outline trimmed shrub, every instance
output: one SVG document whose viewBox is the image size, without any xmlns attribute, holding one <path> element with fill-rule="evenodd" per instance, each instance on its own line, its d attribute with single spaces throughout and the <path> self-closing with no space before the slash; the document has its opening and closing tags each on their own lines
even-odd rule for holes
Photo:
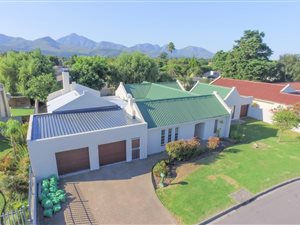
<svg viewBox="0 0 300 225">
<path fill-rule="evenodd" d="M 242 142 L 244 140 L 245 136 L 245 128 L 243 128 L 239 125 L 235 126 L 234 125 L 231 129 L 230 134 L 230 138 L 234 140 L 236 142 Z"/>
<path fill-rule="evenodd" d="M 218 137 L 211 137 L 209 139 L 208 138 L 207 147 L 212 150 L 216 149 L 219 145 L 220 143 L 220 138 Z"/>
<path fill-rule="evenodd" d="M 200 148 L 200 143 L 198 139 L 194 138 L 190 140 L 181 140 L 170 142 L 166 145 L 166 150 L 169 156 L 169 159 L 173 161 L 175 160 L 182 161 L 187 160 L 195 156 L 195 154 Z"/>
<path fill-rule="evenodd" d="M 162 173 L 166 175 L 167 175 L 168 170 L 167 168 L 167 164 L 165 160 L 162 160 L 156 164 L 153 168 L 153 173 L 156 177 L 160 177 L 161 176 L 160 174 Z"/>
</svg>

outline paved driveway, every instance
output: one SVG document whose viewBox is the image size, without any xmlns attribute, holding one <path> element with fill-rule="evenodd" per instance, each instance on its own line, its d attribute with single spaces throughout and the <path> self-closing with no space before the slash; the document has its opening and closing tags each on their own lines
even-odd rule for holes
<svg viewBox="0 0 300 225">
<path fill-rule="evenodd" d="M 150 171 L 153 165 L 163 155 L 154 155 L 145 160 L 139 160 L 128 163 L 122 163 L 104 167 L 96 171 L 92 171 L 78 175 L 73 176 L 63 179 L 63 183 L 64 187 L 69 194 L 69 200 L 61 212 L 51 219 L 43 219 L 40 223 L 47 224 L 174 224 L 177 222 L 163 206 L 156 196 L 153 188 Z"/>
<path fill-rule="evenodd" d="M 300 224 L 300 181 L 293 183 L 286 186 L 268 194 L 241 208 L 229 214 L 214 222 L 214 224 Z"/>
</svg>

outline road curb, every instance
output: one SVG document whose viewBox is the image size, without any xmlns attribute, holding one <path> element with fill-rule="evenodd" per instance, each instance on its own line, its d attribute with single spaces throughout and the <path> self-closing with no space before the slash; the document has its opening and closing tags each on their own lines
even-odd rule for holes
<svg viewBox="0 0 300 225">
<path fill-rule="evenodd" d="M 205 225 L 210 223 L 228 214 L 233 211 L 238 209 L 254 201 L 258 198 L 267 194 L 278 189 L 287 185 L 295 182 L 300 181 L 300 177 L 298 177 L 286 181 L 270 188 L 257 194 L 249 199 L 243 202 L 233 206 L 215 215 L 214 216 L 199 223 L 201 225 Z"/>
</svg>

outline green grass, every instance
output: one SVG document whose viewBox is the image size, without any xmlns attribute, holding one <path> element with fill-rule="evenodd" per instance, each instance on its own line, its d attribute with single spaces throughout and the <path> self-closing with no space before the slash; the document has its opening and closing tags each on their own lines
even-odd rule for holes
<svg viewBox="0 0 300 225">
<path fill-rule="evenodd" d="M 11 114 L 13 117 L 24 116 L 28 116 L 33 114 L 34 113 L 34 109 L 32 108 L 11 108 Z"/>
<path fill-rule="evenodd" d="M 220 154 L 208 157 L 197 162 L 199 168 L 187 176 L 184 180 L 185 185 L 172 185 L 166 188 L 157 190 L 157 194 L 162 202 L 178 219 L 181 223 L 190 224 L 199 222 L 204 219 L 236 203 L 229 195 L 243 188 L 255 194 L 283 181 L 300 175 L 300 134 L 289 131 L 282 137 L 282 142 L 278 143 L 277 130 L 274 126 L 259 121 L 249 120 L 244 124 L 247 144 L 241 144 L 229 147 Z M 254 142 L 258 144 L 259 148 L 255 148 Z"/>
</svg>

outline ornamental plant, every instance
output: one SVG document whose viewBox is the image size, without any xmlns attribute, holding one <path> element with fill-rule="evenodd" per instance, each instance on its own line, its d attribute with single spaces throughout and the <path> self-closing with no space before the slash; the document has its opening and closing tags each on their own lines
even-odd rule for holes
<svg viewBox="0 0 300 225">
<path fill-rule="evenodd" d="M 207 146 L 210 150 L 213 150 L 217 148 L 218 147 L 219 147 L 220 142 L 220 138 L 218 137 L 211 137 L 208 139 Z"/>
</svg>

